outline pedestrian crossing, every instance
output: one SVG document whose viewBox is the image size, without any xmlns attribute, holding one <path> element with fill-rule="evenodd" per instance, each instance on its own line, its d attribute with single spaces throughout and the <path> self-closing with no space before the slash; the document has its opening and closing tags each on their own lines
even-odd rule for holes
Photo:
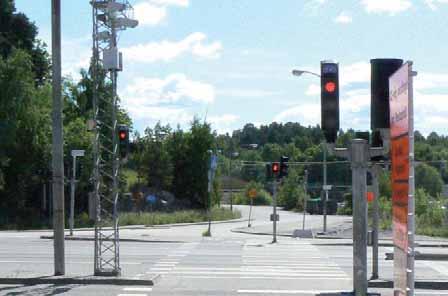
<svg viewBox="0 0 448 296">
<path fill-rule="evenodd" d="M 236 241 L 228 241 L 210 240 L 194 243 L 186 243 L 169 252 L 146 270 L 146 275 L 151 277 L 160 276 L 155 287 L 144 289 L 124 289 L 119 296 L 131 296 L 166 295 L 176 294 L 181 295 L 191 293 L 191 287 L 199 287 L 205 291 L 212 291 L 219 286 L 231 286 L 234 295 L 271 294 L 280 294 L 274 292 L 283 291 L 287 294 L 298 294 L 309 291 L 338 291 L 350 289 L 351 285 L 351 277 L 335 261 L 309 242 L 297 240 L 289 240 L 274 244 L 258 239 L 259 240 Z"/>
<path fill-rule="evenodd" d="M 189 279 L 221 279 L 258 280 L 263 279 L 278 280 L 301 279 L 315 279 L 350 280 L 349 276 L 335 263 L 322 253 L 314 246 L 309 243 L 301 242 L 290 242 L 286 244 L 274 244 L 254 242 L 248 242 L 234 247 L 229 244 L 223 247 L 221 243 L 212 246 L 208 245 L 203 249 L 195 249 L 191 246 L 183 251 L 177 251 L 178 256 L 169 255 L 150 268 L 147 274 L 158 274 L 164 277 L 173 277 Z M 188 260 L 181 260 L 188 255 Z"/>
</svg>

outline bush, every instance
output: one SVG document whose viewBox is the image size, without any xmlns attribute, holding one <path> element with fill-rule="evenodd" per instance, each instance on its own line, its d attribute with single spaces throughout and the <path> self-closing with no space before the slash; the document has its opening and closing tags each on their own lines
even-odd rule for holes
<svg viewBox="0 0 448 296">
<path fill-rule="evenodd" d="M 234 204 L 248 205 L 250 204 L 249 191 L 253 189 L 257 190 L 257 195 L 253 200 L 253 205 L 271 205 L 272 203 L 272 198 L 270 194 L 266 191 L 263 189 L 262 184 L 255 182 L 251 182 L 246 185 L 246 186 L 243 192 L 241 193 L 236 194 L 234 198 Z"/>
<path fill-rule="evenodd" d="M 345 193 L 343 196 L 344 201 L 344 205 L 343 207 L 338 209 L 337 212 L 338 215 L 352 215 L 352 206 L 353 208 L 352 201 L 352 193 Z"/>
<path fill-rule="evenodd" d="M 286 210 L 296 209 L 302 212 L 304 203 L 305 193 L 303 186 L 303 184 L 297 182 L 298 176 L 293 170 L 289 175 L 284 181 L 283 184 L 279 189 L 278 198 L 278 205 L 284 207 L 285 211 Z"/>
</svg>

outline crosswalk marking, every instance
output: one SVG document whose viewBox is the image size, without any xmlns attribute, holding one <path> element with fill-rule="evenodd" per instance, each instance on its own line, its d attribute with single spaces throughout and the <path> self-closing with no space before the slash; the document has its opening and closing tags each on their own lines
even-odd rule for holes
<svg viewBox="0 0 448 296">
<path fill-rule="evenodd" d="M 127 288 L 123 288 L 123 291 L 142 292 L 148 292 L 152 291 L 152 288 L 140 287 L 125 287 Z"/>
<path fill-rule="evenodd" d="M 328 290 L 239 290 L 236 292 L 240 293 L 249 294 L 311 294 L 313 295 L 323 293 L 339 293 L 342 291 Z"/>
</svg>

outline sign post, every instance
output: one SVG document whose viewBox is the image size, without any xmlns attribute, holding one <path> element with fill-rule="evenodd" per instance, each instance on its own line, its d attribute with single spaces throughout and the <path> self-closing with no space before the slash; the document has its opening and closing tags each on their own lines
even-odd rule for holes
<svg viewBox="0 0 448 296">
<path fill-rule="evenodd" d="M 248 193 L 250 201 L 249 220 L 248 218 L 248 227 L 251 227 L 251 216 L 253 203 L 253 199 L 256 198 L 257 194 L 257 193 L 256 189 L 252 188 L 254 189 L 251 189 Z"/>
<path fill-rule="evenodd" d="M 393 228 L 394 246 L 394 296 L 414 296 L 414 240 L 415 222 L 414 213 L 415 209 L 414 198 L 415 187 L 414 180 L 414 138 L 413 113 L 412 62 L 407 62 L 389 78 L 390 121 L 391 139 L 392 179 Z"/>
<path fill-rule="evenodd" d="M 73 150 L 72 149 L 71 154 L 73 158 L 72 171 L 70 202 L 70 217 L 69 222 L 70 232 L 70 236 L 73 236 L 74 222 L 75 199 L 76 179 L 76 158 L 79 157 L 83 157 L 85 153 L 85 150 Z"/>
</svg>

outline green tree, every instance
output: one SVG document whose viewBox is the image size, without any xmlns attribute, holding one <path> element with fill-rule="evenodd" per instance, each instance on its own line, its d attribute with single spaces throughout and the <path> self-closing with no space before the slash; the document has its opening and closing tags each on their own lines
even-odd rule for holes
<svg viewBox="0 0 448 296">
<path fill-rule="evenodd" d="M 303 210 L 304 201 L 305 195 L 303 183 L 299 182 L 299 176 L 294 170 L 290 170 L 288 177 L 284 179 L 282 184 L 279 190 L 278 197 L 278 204 L 284 207 L 285 210 L 297 209 L 298 210 Z"/>
<path fill-rule="evenodd" d="M 26 52 L 19 50 L 13 52 L 7 59 L 0 60 L 0 101 L 0 125 L 4 127 L 5 134 L 2 134 L 2 140 L 0 144 L 0 170 L 3 176 L 3 185 L 0 194 L 0 208 L 6 208 L 11 219 L 23 223 L 33 223 L 31 217 L 39 217 L 38 211 L 40 199 L 33 198 L 33 193 L 40 188 L 48 175 L 48 168 L 50 160 L 49 150 L 51 135 L 51 115 L 50 87 L 35 88 L 35 84 L 31 58 Z"/>
<path fill-rule="evenodd" d="M 439 172 L 433 167 L 426 164 L 422 163 L 415 168 L 415 179 L 417 188 L 422 188 L 432 196 L 436 197 L 442 192 L 443 186 L 443 181 Z"/>
</svg>

